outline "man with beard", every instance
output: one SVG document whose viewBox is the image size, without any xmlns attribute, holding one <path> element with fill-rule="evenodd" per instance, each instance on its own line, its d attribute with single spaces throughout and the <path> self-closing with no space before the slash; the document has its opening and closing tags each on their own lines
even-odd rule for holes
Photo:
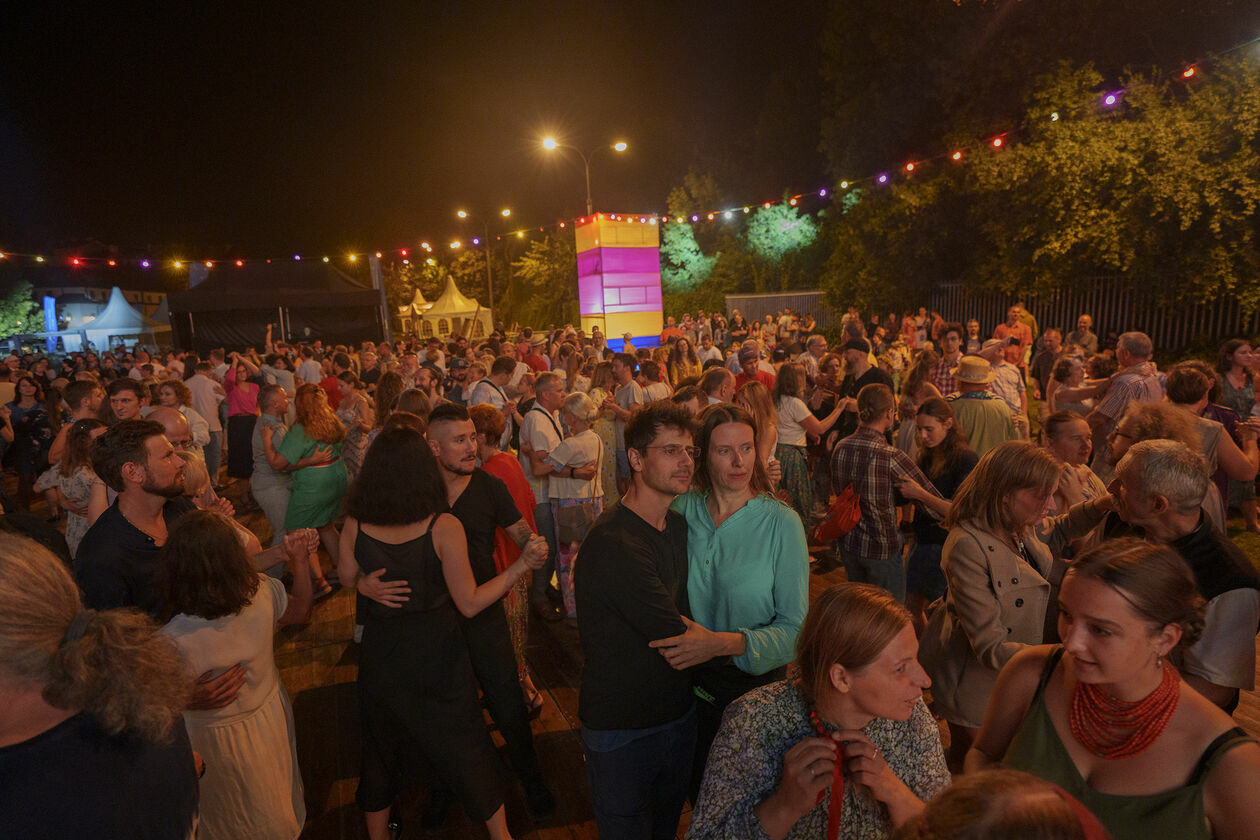
<svg viewBox="0 0 1260 840">
<path fill-rule="evenodd" d="M 151 582 L 169 528 L 181 514 L 194 509 L 192 501 L 184 497 L 184 462 L 165 435 L 162 424 L 146 420 L 121 420 L 99 437 L 92 448 L 92 468 L 105 484 L 119 494 L 116 500 L 102 513 L 80 542 L 75 571 L 87 607 L 97 610 L 131 606 L 158 618 L 161 608 Z"/>
<path fill-rule="evenodd" d="M 546 555 L 547 542 L 528 527 L 503 481 L 476 466 L 476 431 L 465 407 L 445 402 L 431 412 L 427 437 L 444 483 L 450 512 L 461 522 L 467 539 L 469 563 L 478 586 L 498 575 L 493 556 L 496 529 L 502 527 L 526 554 Z M 545 819 L 555 812 L 555 798 L 545 782 L 537 758 L 506 616 L 502 605 L 498 603 L 461 622 L 474 671 L 481 686 L 485 704 L 506 743 L 512 767 L 522 781 L 530 811 L 538 819 Z M 381 583 L 365 577 L 358 586 L 364 595 L 389 606 L 398 606 L 406 582 Z M 440 827 L 453 794 L 440 785 L 432 789 L 421 823 L 426 829 Z"/>
<path fill-rule="evenodd" d="M 683 517 L 669 509 L 675 497 L 689 489 L 696 458 L 689 414 L 673 403 L 651 403 L 636 413 L 625 426 L 625 445 L 632 477 L 625 496 L 598 519 L 584 542 L 575 575 L 578 620 L 584 663 L 579 692 L 579 711 L 593 807 L 600 835 L 606 838 L 674 837 L 688 788 L 696 736 L 696 713 L 689 672 L 676 670 L 649 642 L 709 633 L 689 619 L 687 527 Z"/>
</svg>

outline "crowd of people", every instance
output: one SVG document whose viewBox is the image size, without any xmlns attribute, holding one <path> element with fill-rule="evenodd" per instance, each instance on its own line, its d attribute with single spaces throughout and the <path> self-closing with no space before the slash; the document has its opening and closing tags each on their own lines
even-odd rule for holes
<svg viewBox="0 0 1260 840">
<path fill-rule="evenodd" d="M 551 819 L 562 779 L 538 760 L 531 723 L 545 703 L 524 656 L 529 621 L 569 622 L 582 654 L 578 712 L 590 799 L 601 838 L 673 838 L 690 800 L 689 838 L 1252 837 L 1259 820 L 1260 746 L 1231 720 L 1241 691 L 1254 689 L 1260 575 L 1224 530 L 1231 509 L 1256 532 L 1260 358 L 1243 339 L 1224 342 L 1214 364 L 1192 359 L 1159 369 L 1150 337 L 1134 330 L 1099 339 L 1087 314 L 1071 329 L 1041 328 L 1021 303 L 984 338 L 976 321 L 953 323 L 928 310 L 867 320 L 851 308 L 829 339 L 808 314 L 695 313 L 669 319 L 657 343 L 564 329 L 497 331 L 485 342 L 433 338 L 329 347 L 272 340 L 226 352 L 119 350 L 6 358 L 0 369 L 0 441 L 17 486 L 0 519 L 0 821 L 18 836 L 297 838 L 307 818 L 293 713 L 272 652 L 276 627 L 309 621 L 314 605 L 341 588 L 354 591 L 361 760 L 356 801 L 372 840 L 400 836 L 395 800 L 419 767 L 428 792 L 422 825 L 436 829 L 455 800 L 495 838 L 508 838 L 507 785 L 520 783 L 533 821 Z M 810 572 L 845 576 L 809 602 Z M 502 760 L 483 721 L 483 705 L 506 745 Z"/>
</svg>

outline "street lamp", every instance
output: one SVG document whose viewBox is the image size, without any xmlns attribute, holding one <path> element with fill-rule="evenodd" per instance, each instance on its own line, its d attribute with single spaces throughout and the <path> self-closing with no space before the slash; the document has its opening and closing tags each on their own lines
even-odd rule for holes
<svg viewBox="0 0 1260 840">
<path fill-rule="evenodd" d="M 488 223 L 482 216 L 483 237 L 485 261 L 486 265 L 489 302 L 488 310 L 490 309 L 492 325 L 494 322 L 494 291 L 490 250 L 490 239 Z M 457 217 L 463 220 L 470 219 L 470 214 L 464 209 L 459 209 L 456 213 Z M 505 218 L 510 217 L 511 211 L 508 207 L 500 210 L 500 215 Z M 452 249 L 460 247 L 459 242 L 455 242 L 451 244 Z"/>
<path fill-rule="evenodd" d="M 590 177 L 590 160 L 598 152 L 605 149 L 610 149 L 617 152 L 625 152 L 628 148 L 628 144 L 624 141 L 618 141 L 610 145 L 597 147 L 588 153 L 584 153 L 576 147 L 560 143 L 552 137 L 545 137 L 542 142 L 543 147 L 548 150 L 564 149 L 577 153 L 584 164 L 586 185 L 586 203 L 588 216 L 593 213 L 593 204 L 591 196 Z"/>
</svg>

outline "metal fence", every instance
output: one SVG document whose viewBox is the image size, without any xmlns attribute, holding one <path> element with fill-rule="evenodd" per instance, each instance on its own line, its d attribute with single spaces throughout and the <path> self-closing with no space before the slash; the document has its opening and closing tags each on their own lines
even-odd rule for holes
<svg viewBox="0 0 1260 840">
<path fill-rule="evenodd" d="M 826 302 L 824 292 L 820 290 L 800 290 L 796 291 L 774 293 L 725 295 L 727 315 L 738 309 L 747 321 L 758 320 L 763 322 L 766 315 L 773 315 L 787 308 L 803 314 L 809 314 L 814 317 L 819 327 L 839 326 L 839 317 Z"/>
<path fill-rule="evenodd" d="M 1192 347 L 1212 346 L 1233 337 L 1253 338 L 1260 335 L 1260 311 L 1245 317 L 1236 298 L 1169 308 L 1159 306 L 1122 280 L 1101 277 L 1090 291 L 1057 291 L 1048 295 L 969 294 L 960 283 L 937 284 L 930 299 L 930 307 L 949 321 L 979 320 L 981 335 L 991 335 L 995 327 L 1004 321 L 1011 305 L 1022 301 L 1036 319 L 1041 330 L 1053 326 L 1072 331 L 1080 314 L 1091 314 L 1094 332 L 1104 339 L 1109 335 L 1137 329 L 1149 335 L 1159 355 L 1178 354 Z M 823 290 L 803 290 L 790 292 L 726 295 L 727 314 L 737 308 L 749 321 L 787 309 L 812 314 L 820 327 L 839 326 L 841 314 L 827 304 Z"/>
<path fill-rule="evenodd" d="M 971 317 L 979 321 L 982 335 L 990 335 L 997 324 L 1003 322 L 1011 305 L 1022 300 L 1042 330 L 1052 326 L 1073 330 L 1080 314 L 1091 314 L 1094 332 L 1101 337 L 1138 329 L 1150 336 L 1158 354 L 1177 354 L 1193 346 L 1213 345 L 1233 337 L 1252 337 L 1260 333 L 1260 311 L 1245 318 L 1236 299 L 1221 300 L 1215 303 L 1182 305 L 1175 308 L 1160 308 L 1138 290 L 1102 277 L 1093 289 L 1084 292 L 1059 291 L 1049 295 L 1002 296 L 968 294 L 960 284 L 940 284 L 932 294 L 931 307 L 947 320 L 964 322 Z"/>
</svg>

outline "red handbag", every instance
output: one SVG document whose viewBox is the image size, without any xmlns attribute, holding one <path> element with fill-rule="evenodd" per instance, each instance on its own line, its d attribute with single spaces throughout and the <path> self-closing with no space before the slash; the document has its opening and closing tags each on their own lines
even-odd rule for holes
<svg viewBox="0 0 1260 840">
<path fill-rule="evenodd" d="M 857 525 L 860 519 L 860 495 L 854 492 L 853 486 L 849 485 L 834 498 L 826 516 L 816 525 L 810 535 L 811 543 L 824 544 L 835 541 L 849 532 Z"/>
</svg>

